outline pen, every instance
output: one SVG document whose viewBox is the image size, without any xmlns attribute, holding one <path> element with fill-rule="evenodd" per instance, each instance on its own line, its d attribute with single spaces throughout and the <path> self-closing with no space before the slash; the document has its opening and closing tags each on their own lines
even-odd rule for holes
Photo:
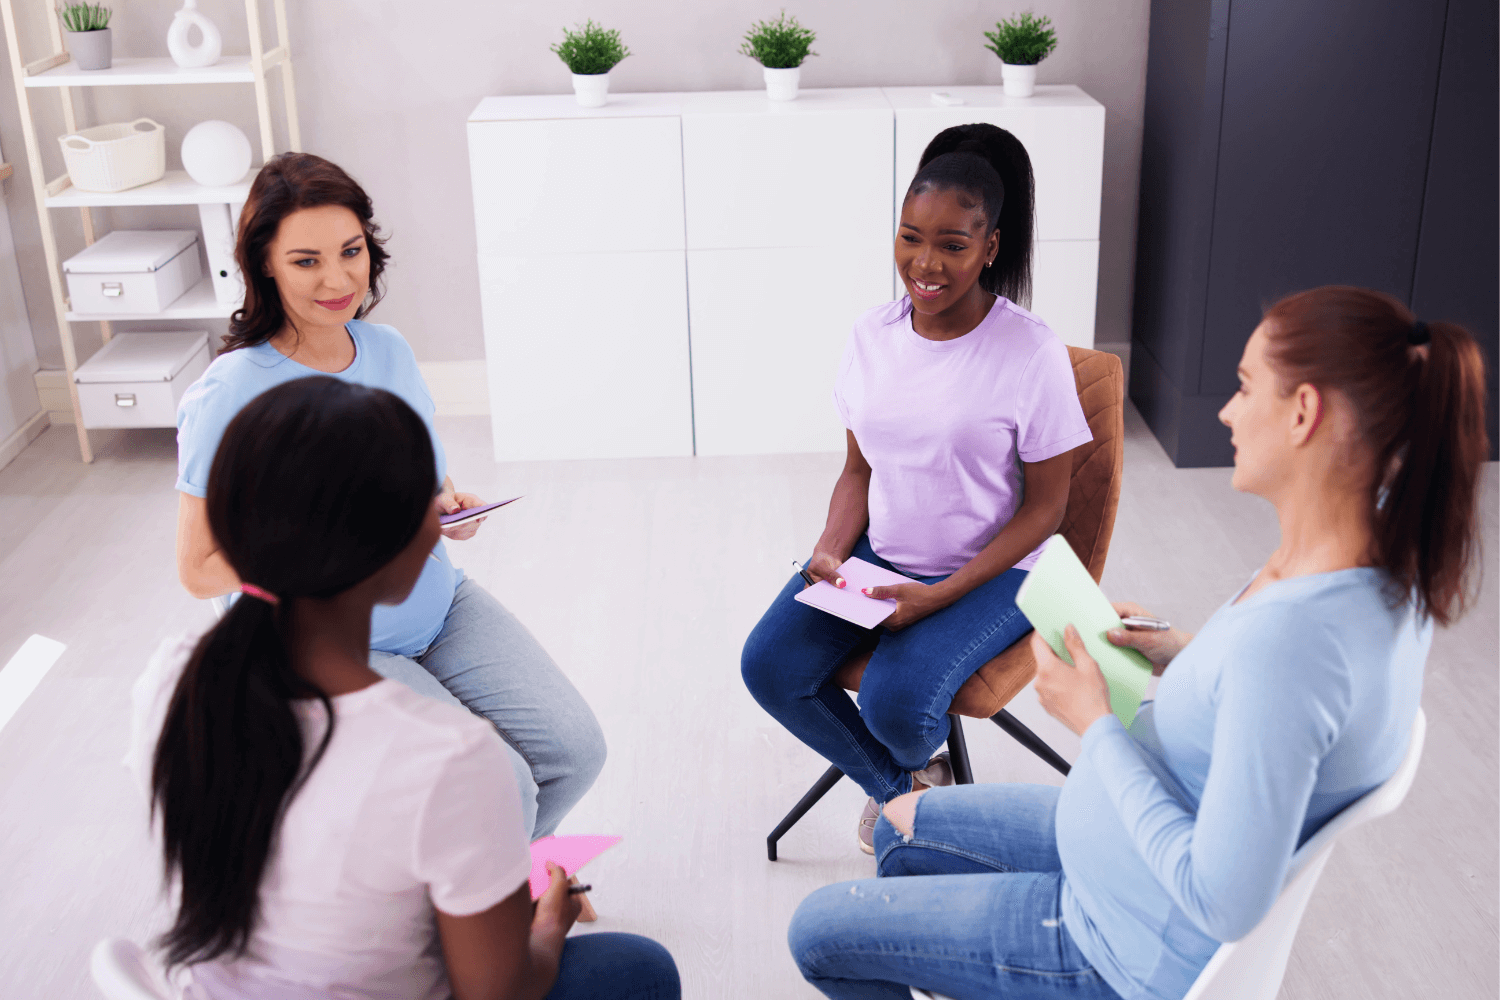
<svg viewBox="0 0 1500 1000">
<path fill-rule="evenodd" d="M 791 560 L 798 573 L 808 585 L 813 585 L 815 582 L 811 576 L 806 571 L 802 565 L 794 558 Z"/>
<path fill-rule="evenodd" d="M 585 893 L 591 890 L 592 886 L 589 884 L 583 884 L 569 887 L 568 891 L 570 895 L 575 894 Z"/>
<path fill-rule="evenodd" d="M 1163 620 L 1148 616 L 1128 616 L 1122 619 L 1122 624 L 1128 629 L 1152 631 L 1163 631 L 1170 630 L 1170 624 Z"/>
</svg>

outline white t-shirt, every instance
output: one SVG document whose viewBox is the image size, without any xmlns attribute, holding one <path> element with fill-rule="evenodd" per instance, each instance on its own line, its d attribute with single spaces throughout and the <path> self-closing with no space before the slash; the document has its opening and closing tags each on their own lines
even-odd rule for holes
<svg viewBox="0 0 1500 1000">
<path fill-rule="evenodd" d="M 364 689 L 333 698 L 337 725 L 325 754 L 286 811 L 260 889 L 261 917 L 244 958 L 194 965 L 189 996 L 294 1000 L 334 997 L 403 1000 L 445 1000 L 451 996 L 436 929 L 434 907 L 457 917 L 483 912 L 527 883 L 532 864 L 515 781 L 500 737 L 488 722 L 461 709 L 421 696 L 397 682 L 383 680 Z M 196 641 L 186 638 L 163 643 L 135 685 L 131 749 L 126 761 L 146 789 L 164 712 Z M 293 703 L 302 721 L 308 755 L 318 745 L 325 722 L 320 702 Z"/>
</svg>

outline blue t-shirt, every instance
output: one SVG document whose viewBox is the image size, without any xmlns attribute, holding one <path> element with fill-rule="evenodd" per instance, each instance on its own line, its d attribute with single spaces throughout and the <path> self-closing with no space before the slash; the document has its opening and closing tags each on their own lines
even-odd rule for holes
<svg viewBox="0 0 1500 1000">
<path fill-rule="evenodd" d="M 329 373 L 309 368 L 283 355 L 269 343 L 223 353 L 184 394 L 177 412 L 179 462 L 177 490 L 198 497 L 206 497 L 208 478 L 217 447 L 229 422 L 249 401 L 274 386 L 303 377 L 326 375 L 349 382 L 387 390 L 400 397 L 420 415 L 430 432 L 440 485 L 446 477 L 446 456 L 433 424 L 435 406 L 408 344 L 394 328 L 355 320 L 346 325 L 355 347 L 355 360 L 343 372 Z M 410 596 L 399 606 L 375 606 L 372 623 L 371 648 L 412 657 L 426 648 L 441 630 L 463 572 L 450 563 L 443 543 L 440 539 Z"/>
<path fill-rule="evenodd" d="M 1241 602 L 1223 606 L 1163 673 L 1154 702 L 1143 705 L 1128 732 L 1112 714 L 1091 725 L 1057 803 L 1056 836 L 1064 873 L 1063 912 L 1066 928 L 1093 966 L 1125 1000 L 1181 1000 L 1221 942 L 1240 939 L 1256 925 L 1279 896 L 1294 850 L 1339 811 L 1392 776 L 1404 756 L 1420 699 L 1422 674 L 1432 637 L 1431 620 L 1418 621 L 1409 603 L 1390 607 L 1383 588 L 1388 578 L 1382 570 L 1357 568 L 1278 581 Z"/>
</svg>

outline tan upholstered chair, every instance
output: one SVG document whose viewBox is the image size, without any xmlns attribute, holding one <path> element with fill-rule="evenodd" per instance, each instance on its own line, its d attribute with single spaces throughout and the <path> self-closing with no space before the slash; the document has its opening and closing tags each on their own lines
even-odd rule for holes
<svg viewBox="0 0 1500 1000">
<path fill-rule="evenodd" d="M 1079 398 L 1094 439 L 1074 450 L 1068 505 L 1059 530 L 1098 582 L 1102 575 L 1121 491 L 1124 436 L 1124 374 L 1120 360 L 1112 354 L 1069 346 Z M 1066 761 L 1004 708 L 1032 679 L 1037 669 L 1029 648 L 1030 632 L 982 667 L 959 689 L 950 708 L 951 729 L 947 747 L 957 783 L 973 783 L 960 717 L 989 719 L 1064 775 L 1070 770 Z M 844 775 L 832 766 L 767 838 L 768 858 L 777 859 L 777 841 Z M 833 677 L 845 689 L 857 692 L 870 655 L 868 651 L 850 658 Z"/>
</svg>

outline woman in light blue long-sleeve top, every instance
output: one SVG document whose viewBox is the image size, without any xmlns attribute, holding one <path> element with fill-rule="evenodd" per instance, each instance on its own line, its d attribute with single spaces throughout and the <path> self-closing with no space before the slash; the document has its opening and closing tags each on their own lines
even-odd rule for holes
<svg viewBox="0 0 1500 1000">
<path fill-rule="evenodd" d="M 1220 414 L 1236 445 L 1234 488 L 1266 497 L 1277 509 L 1282 543 L 1251 581 L 1214 614 L 1199 634 L 1116 632 L 1110 640 L 1142 650 L 1163 673 L 1154 702 L 1144 704 L 1128 731 L 1110 711 L 1106 684 L 1075 632 L 1066 636 L 1074 667 L 1033 637 L 1040 704 L 1082 737 L 1081 753 L 1063 787 L 971 784 L 907 794 L 887 803 L 874 837 L 881 878 L 829 886 L 808 897 L 793 918 L 788 939 L 804 976 L 830 998 L 909 997 L 910 984 L 952 997 L 1177 999 L 1183 997 L 1220 942 L 1239 939 L 1260 922 L 1280 891 L 1293 852 L 1327 820 L 1393 774 L 1406 749 L 1434 624 L 1447 625 L 1464 611 L 1475 566 L 1477 474 L 1486 456 L 1483 356 L 1469 334 L 1451 323 L 1421 323 L 1395 299 L 1366 290 L 1329 286 L 1292 296 L 1270 308 L 1248 342 L 1239 369 L 1241 388 Z"/>
</svg>

